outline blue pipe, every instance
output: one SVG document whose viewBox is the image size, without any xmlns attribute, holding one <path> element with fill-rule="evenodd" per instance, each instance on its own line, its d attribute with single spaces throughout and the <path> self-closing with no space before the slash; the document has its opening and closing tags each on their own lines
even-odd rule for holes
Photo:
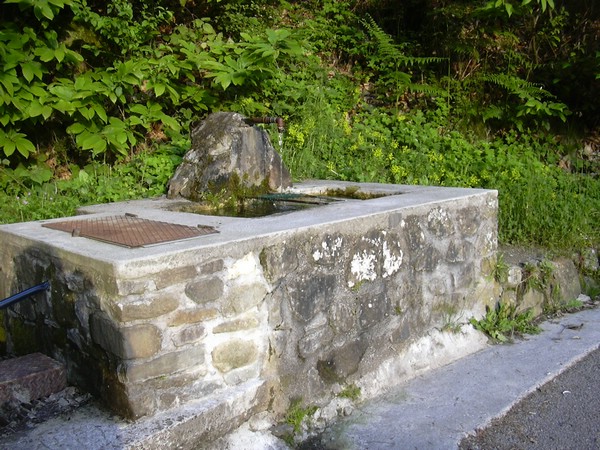
<svg viewBox="0 0 600 450">
<path fill-rule="evenodd" d="M 6 308 L 14 303 L 16 303 L 36 293 L 41 291 L 48 290 L 50 286 L 50 282 L 46 281 L 46 282 L 40 284 L 32 287 L 26 290 L 9 297 L 1 301 L 0 302 L 0 309 Z"/>
</svg>

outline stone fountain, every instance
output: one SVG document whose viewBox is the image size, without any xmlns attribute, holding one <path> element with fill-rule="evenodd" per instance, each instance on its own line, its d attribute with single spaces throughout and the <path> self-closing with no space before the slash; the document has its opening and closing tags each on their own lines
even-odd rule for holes
<svg viewBox="0 0 600 450">
<path fill-rule="evenodd" d="M 169 184 L 167 198 L 181 197 L 194 201 L 202 201 L 206 193 L 218 194 L 224 191 L 225 195 L 233 195 L 240 191 L 251 192 L 255 194 L 278 191 L 291 186 L 290 173 L 283 164 L 281 157 L 274 149 L 265 131 L 252 125 L 241 114 L 221 112 L 209 116 L 191 132 L 192 147 L 186 154 L 183 161 L 177 169 Z"/>
<path fill-rule="evenodd" d="M 148 430 L 144 439 L 122 431 L 123 442 L 138 442 L 146 448 L 158 448 L 166 441 L 189 449 L 229 432 L 255 414 L 267 414 L 275 424 L 294 402 L 320 407 L 320 420 L 332 420 L 352 402 L 337 395 L 348 386 L 360 388 L 361 398 L 369 398 L 410 377 L 479 349 L 485 342 L 466 324 L 470 316 L 481 316 L 496 297 L 491 272 L 497 249 L 497 192 L 488 190 L 318 181 L 290 184 L 288 174 L 262 132 L 238 115 L 227 115 L 228 126 L 215 128 L 213 115 L 192 132 L 193 147 L 169 185 L 169 197 L 84 207 L 78 217 L 0 226 L 0 296 L 6 297 L 29 286 L 50 280 L 51 291 L 10 307 L 1 317 L 0 334 L 7 348 L 22 353 L 40 351 L 66 364 L 69 381 L 94 393 L 114 412 L 135 422 L 127 429 Z M 221 189 L 232 184 L 232 183 L 321 197 L 333 192 L 364 193 L 312 208 L 254 218 L 228 217 L 182 212 L 172 207 L 185 195 L 191 203 L 204 189 Z M 144 226 L 182 230 L 206 229 L 210 232 L 125 246 L 104 235 L 100 239 L 85 227 L 117 218 L 132 232 Z M 262 143 L 268 150 L 261 156 L 247 156 L 244 143 Z M 449 332 L 449 323 L 465 324 Z M 256 166 L 267 177 L 254 176 Z"/>
</svg>

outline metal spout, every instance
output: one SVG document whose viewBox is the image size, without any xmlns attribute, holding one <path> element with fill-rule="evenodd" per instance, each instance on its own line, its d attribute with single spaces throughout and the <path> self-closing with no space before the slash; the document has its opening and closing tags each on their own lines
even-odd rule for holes
<svg viewBox="0 0 600 450">
<path fill-rule="evenodd" d="M 281 133 L 285 131 L 285 127 L 284 120 L 280 117 L 256 117 L 254 118 L 249 118 L 248 121 L 254 124 L 262 123 L 265 124 L 270 124 L 275 123 L 277 126 L 279 132 Z"/>
</svg>

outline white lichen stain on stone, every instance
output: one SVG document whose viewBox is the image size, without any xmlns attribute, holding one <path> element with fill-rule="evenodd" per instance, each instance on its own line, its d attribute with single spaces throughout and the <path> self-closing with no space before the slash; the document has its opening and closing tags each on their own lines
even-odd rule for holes
<svg viewBox="0 0 600 450">
<path fill-rule="evenodd" d="M 375 268 L 376 259 L 376 255 L 363 250 L 363 252 L 355 254 L 351 262 L 351 272 L 354 276 L 357 282 L 366 281 L 371 281 L 375 280 L 377 276 Z M 352 287 L 355 285 L 354 281 L 349 281 L 347 286 Z"/>
<path fill-rule="evenodd" d="M 323 256 L 323 255 L 319 250 L 315 250 L 317 251 L 313 252 L 313 257 L 314 261 L 319 261 Z"/>
<path fill-rule="evenodd" d="M 394 255 L 388 246 L 388 242 L 384 240 L 383 245 L 383 272 L 382 277 L 386 278 L 392 275 L 397 272 L 400 268 L 402 264 L 403 258 L 403 251 L 399 250 L 398 254 Z"/>
<path fill-rule="evenodd" d="M 242 258 L 234 262 L 229 271 L 228 276 L 231 279 L 237 278 L 242 276 L 246 276 L 257 272 L 258 268 L 258 264 L 255 256 L 251 252 Z"/>
<path fill-rule="evenodd" d="M 433 221 L 441 223 L 445 225 L 449 220 L 447 211 L 446 211 L 441 208 L 436 208 L 432 210 L 431 210 L 428 215 L 428 221 L 431 222 Z"/>
<path fill-rule="evenodd" d="M 321 244 L 322 250 L 315 250 L 312 255 L 315 262 L 323 258 L 330 258 L 336 255 L 336 254 L 342 246 L 343 241 L 341 237 L 337 237 L 332 243 L 330 247 L 327 241 L 323 241 Z"/>
<path fill-rule="evenodd" d="M 494 233 L 492 232 L 488 232 L 485 236 L 485 247 L 487 251 L 491 251 L 496 248 L 496 237 Z"/>
</svg>

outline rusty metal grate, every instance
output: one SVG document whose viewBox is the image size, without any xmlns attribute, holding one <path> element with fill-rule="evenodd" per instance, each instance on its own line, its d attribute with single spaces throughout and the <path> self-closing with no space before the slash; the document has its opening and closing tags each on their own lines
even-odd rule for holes
<svg viewBox="0 0 600 450">
<path fill-rule="evenodd" d="M 195 227 L 169 223 L 139 218 L 134 215 L 127 214 L 122 216 L 111 216 L 96 218 L 47 223 L 41 226 L 70 233 L 74 236 L 80 236 L 127 247 L 139 247 L 195 237 L 218 232 L 214 227 L 199 225 Z"/>
</svg>

